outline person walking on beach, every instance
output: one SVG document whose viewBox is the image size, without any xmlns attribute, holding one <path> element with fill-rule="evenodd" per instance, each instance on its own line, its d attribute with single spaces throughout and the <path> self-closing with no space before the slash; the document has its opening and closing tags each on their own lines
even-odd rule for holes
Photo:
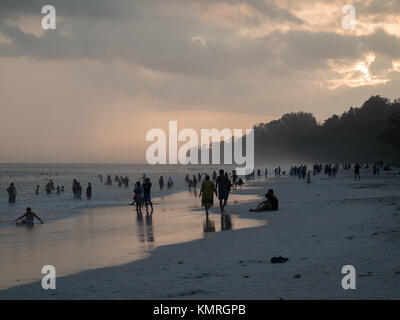
<svg viewBox="0 0 400 320">
<path fill-rule="evenodd" d="M 197 183 L 197 179 L 195 175 L 193 175 L 192 186 L 193 184 L 193 189 L 196 190 Z"/>
<path fill-rule="evenodd" d="M 214 183 L 210 180 L 210 176 L 206 175 L 204 180 L 201 186 L 199 197 L 201 197 L 202 205 L 205 209 L 206 214 L 207 218 L 209 213 L 208 211 L 213 205 L 214 196 L 214 192 L 217 197 L 217 191 L 216 191 Z"/>
<path fill-rule="evenodd" d="M 232 182 L 233 190 L 236 190 L 237 186 L 237 183 L 238 177 L 236 173 L 236 170 L 233 170 L 232 173 Z"/>
<path fill-rule="evenodd" d="M 86 195 L 88 200 L 91 200 L 92 194 L 92 187 L 90 182 L 89 181 L 88 186 L 86 189 Z"/>
<path fill-rule="evenodd" d="M 32 212 L 30 207 L 28 207 L 25 214 L 14 221 L 18 224 L 26 224 L 33 225 L 34 223 L 34 218 L 38 219 L 43 225 L 43 221 L 33 212 Z M 22 218 L 23 220 L 19 222 L 17 221 L 21 220 Z M 26 219 L 23 219 L 24 217 Z"/>
<path fill-rule="evenodd" d="M 167 185 L 167 189 L 170 189 L 173 185 L 173 181 L 171 177 L 169 177 L 168 180 Z"/>
<path fill-rule="evenodd" d="M 215 169 L 213 172 L 213 182 L 216 182 L 217 176 Z"/>
<path fill-rule="evenodd" d="M 224 213 L 225 211 L 224 209 L 226 205 L 230 189 L 230 182 L 226 175 L 225 176 L 224 171 L 225 170 L 221 169 L 219 171 L 219 175 L 216 180 L 216 188 L 218 191 L 218 196 L 220 207 L 221 213 Z"/>
<path fill-rule="evenodd" d="M 151 189 L 152 183 L 150 182 L 150 178 L 146 178 L 146 180 L 144 181 L 142 186 L 143 190 L 143 196 L 146 208 L 147 215 L 148 213 L 148 206 L 150 203 L 151 210 L 151 214 L 153 214 L 153 205 L 151 201 Z"/>
<path fill-rule="evenodd" d="M 5 190 L 8 192 L 9 199 L 8 202 L 10 203 L 14 203 L 16 202 L 16 198 L 17 192 L 15 186 L 13 182 L 11 182 L 9 187 Z"/>
<path fill-rule="evenodd" d="M 359 164 L 357 162 L 354 167 L 355 181 L 356 183 L 358 177 L 359 182 L 360 180 L 360 170 L 361 168 Z"/>
</svg>

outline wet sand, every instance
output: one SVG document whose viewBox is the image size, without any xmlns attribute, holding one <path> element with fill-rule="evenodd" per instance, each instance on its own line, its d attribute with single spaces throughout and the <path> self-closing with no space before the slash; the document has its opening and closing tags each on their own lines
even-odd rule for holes
<svg viewBox="0 0 400 320">
<path fill-rule="evenodd" d="M 155 211 L 153 215 L 147 215 L 145 209 L 139 217 L 132 206 L 86 209 L 86 214 L 67 219 L 50 222 L 42 225 L 0 228 L 0 256 L 2 260 L 0 267 L 0 289 L 40 280 L 42 276 L 41 270 L 44 265 L 52 265 L 56 268 L 57 276 L 71 275 L 86 270 L 119 265 L 147 257 L 152 249 L 164 245 L 168 245 L 190 241 L 204 237 L 210 232 L 233 229 L 255 227 L 264 223 L 253 219 L 241 219 L 236 214 L 226 215 L 222 221 L 220 214 L 211 214 L 206 222 L 204 213 L 200 206 L 200 199 L 192 193 L 186 192 L 181 192 L 153 199 Z M 238 203 L 253 201 L 258 196 L 232 194 L 231 201 Z M 214 212 L 219 211 L 214 208 Z"/>
<path fill-rule="evenodd" d="M 262 197 L 268 188 L 273 188 L 280 201 L 280 211 L 258 213 L 248 212 L 259 202 L 230 204 L 226 209 L 227 214 L 236 214 L 245 219 L 256 219 L 268 223 L 258 227 L 219 232 L 208 233 L 207 237 L 183 243 L 160 246 L 152 250 L 146 258 L 121 265 L 86 271 L 64 277 L 57 277 L 57 290 L 43 290 L 39 282 L 23 285 L 0 291 L 0 299 L 241 299 L 400 299 L 400 252 L 398 248 L 400 239 L 400 200 L 399 195 L 400 175 L 392 173 L 375 177 L 363 169 L 360 182 L 354 183 L 353 173 L 340 171 L 338 177 L 313 176 L 309 186 L 305 181 L 289 177 L 268 180 L 260 179 L 251 184 L 252 188 L 235 192 L 243 195 L 256 193 Z M 356 272 L 356 290 L 344 290 L 341 285 L 344 276 L 341 272 L 344 265 L 354 265 Z M 286 263 L 273 264 L 269 261 L 274 255 L 290 258 Z M 199 221 L 201 234 L 203 221 Z"/>
</svg>

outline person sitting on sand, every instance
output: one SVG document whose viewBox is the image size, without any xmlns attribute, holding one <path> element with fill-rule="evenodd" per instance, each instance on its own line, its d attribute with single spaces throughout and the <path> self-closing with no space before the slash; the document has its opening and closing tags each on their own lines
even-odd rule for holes
<svg viewBox="0 0 400 320">
<path fill-rule="evenodd" d="M 34 218 L 37 218 L 43 225 L 43 221 L 33 212 L 32 212 L 30 207 L 28 207 L 27 209 L 26 207 L 26 212 L 24 215 L 14 221 L 18 224 L 26 224 L 33 225 L 34 223 Z M 22 218 L 23 220 L 19 222 Z M 26 219 L 23 219 L 24 218 Z"/>
<path fill-rule="evenodd" d="M 253 212 L 271 211 L 275 211 L 278 210 L 278 200 L 274 193 L 273 189 L 269 189 L 268 193 L 264 196 L 268 199 L 259 204 L 256 209 L 251 209 L 248 211 Z"/>
</svg>

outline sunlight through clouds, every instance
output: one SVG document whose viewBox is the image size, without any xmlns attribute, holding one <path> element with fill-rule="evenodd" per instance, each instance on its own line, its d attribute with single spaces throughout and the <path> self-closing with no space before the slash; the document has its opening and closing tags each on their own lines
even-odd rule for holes
<svg viewBox="0 0 400 320">
<path fill-rule="evenodd" d="M 342 76 L 342 78 L 328 81 L 329 89 L 333 90 L 341 86 L 358 87 L 363 86 L 385 84 L 390 80 L 386 78 L 381 78 L 377 76 L 371 74 L 370 69 L 371 64 L 375 61 L 375 53 L 369 53 L 362 62 L 360 61 L 350 67 L 344 67 L 334 68 L 332 69 Z"/>
</svg>

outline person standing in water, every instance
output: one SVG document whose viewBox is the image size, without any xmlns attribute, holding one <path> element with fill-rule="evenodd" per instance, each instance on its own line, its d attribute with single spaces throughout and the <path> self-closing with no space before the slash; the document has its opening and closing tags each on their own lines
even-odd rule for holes
<svg viewBox="0 0 400 320">
<path fill-rule="evenodd" d="M 91 200 L 92 194 L 92 187 L 90 182 L 89 181 L 88 186 L 86 189 L 86 195 L 88 200 Z"/>
<path fill-rule="evenodd" d="M 40 188 L 38 184 L 36 187 L 35 194 L 38 195 L 39 193 L 39 188 Z"/>
<path fill-rule="evenodd" d="M 153 205 L 151 201 L 151 189 L 152 183 L 150 182 L 150 178 L 146 178 L 142 186 L 143 188 L 143 196 L 146 208 L 146 212 L 148 213 L 148 206 L 150 203 L 151 211 L 151 215 L 153 212 Z"/>
<path fill-rule="evenodd" d="M 164 186 L 164 181 L 163 176 L 160 176 L 159 180 L 159 184 L 160 190 L 162 190 Z"/>
<path fill-rule="evenodd" d="M 209 213 L 208 211 L 213 205 L 214 196 L 214 192 L 217 197 L 217 191 L 216 191 L 214 183 L 210 180 L 210 176 L 206 174 L 205 179 L 202 184 L 200 190 L 199 197 L 201 197 L 202 205 L 205 209 L 206 214 L 207 218 Z"/>
<path fill-rule="evenodd" d="M 82 187 L 80 183 L 78 181 L 77 186 L 77 190 L 76 197 L 77 199 L 81 199 L 82 195 Z"/>
<path fill-rule="evenodd" d="M 141 214 L 142 199 L 142 195 L 143 189 L 142 189 L 140 181 L 137 181 L 134 190 L 134 200 L 132 204 L 136 203 L 136 210 L 138 214 Z"/>
<path fill-rule="evenodd" d="M 226 175 L 224 174 L 224 170 L 222 169 L 220 170 L 219 171 L 219 175 L 216 180 L 216 188 L 218 191 L 218 196 L 220 207 L 221 213 L 224 213 L 225 211 L 224 209 L 226 205 L 230 189 L 230 182 Z"/>
<path fill-rule="evenodd" d="M 46 193 L 47 194 L 51 194 L 51 189 L 52 191 L 50 183 L 47 183 L 45 187 Z"/>
<path fill-rule="evenodd" d="M 360 179 L 360 168 L 361 168 L 359 164 L 357 162 L 354 167 L 355 181 L 357 181 L 357 177 L 359 181 Z"/>
<path fill-rule="evenodd" d="M 8 192 L 9 199 L 8 202 L 10 203 L 14 203 L 16 202 L 16 198 L 17 192 L 15 186 L 13 182 L 11 182 L 9 187 L 5 190 Z"/>
<path fill-rule="evenodd" d="M 32 212 L 30 207 L 29 206 L 26 210 L 26 212 L 24 215 L 14 221 L 18 224 L 26 224 L 33 225 L 34 223 L 34 218 L 38 219 L 43 225 L 43 221 L 33 212 Z M 20 221 L 22 222 L 17 222 L 22 219 L 24 220 Z M 26 218 L 24 219 L 22 218 Z"/>
</svg>

